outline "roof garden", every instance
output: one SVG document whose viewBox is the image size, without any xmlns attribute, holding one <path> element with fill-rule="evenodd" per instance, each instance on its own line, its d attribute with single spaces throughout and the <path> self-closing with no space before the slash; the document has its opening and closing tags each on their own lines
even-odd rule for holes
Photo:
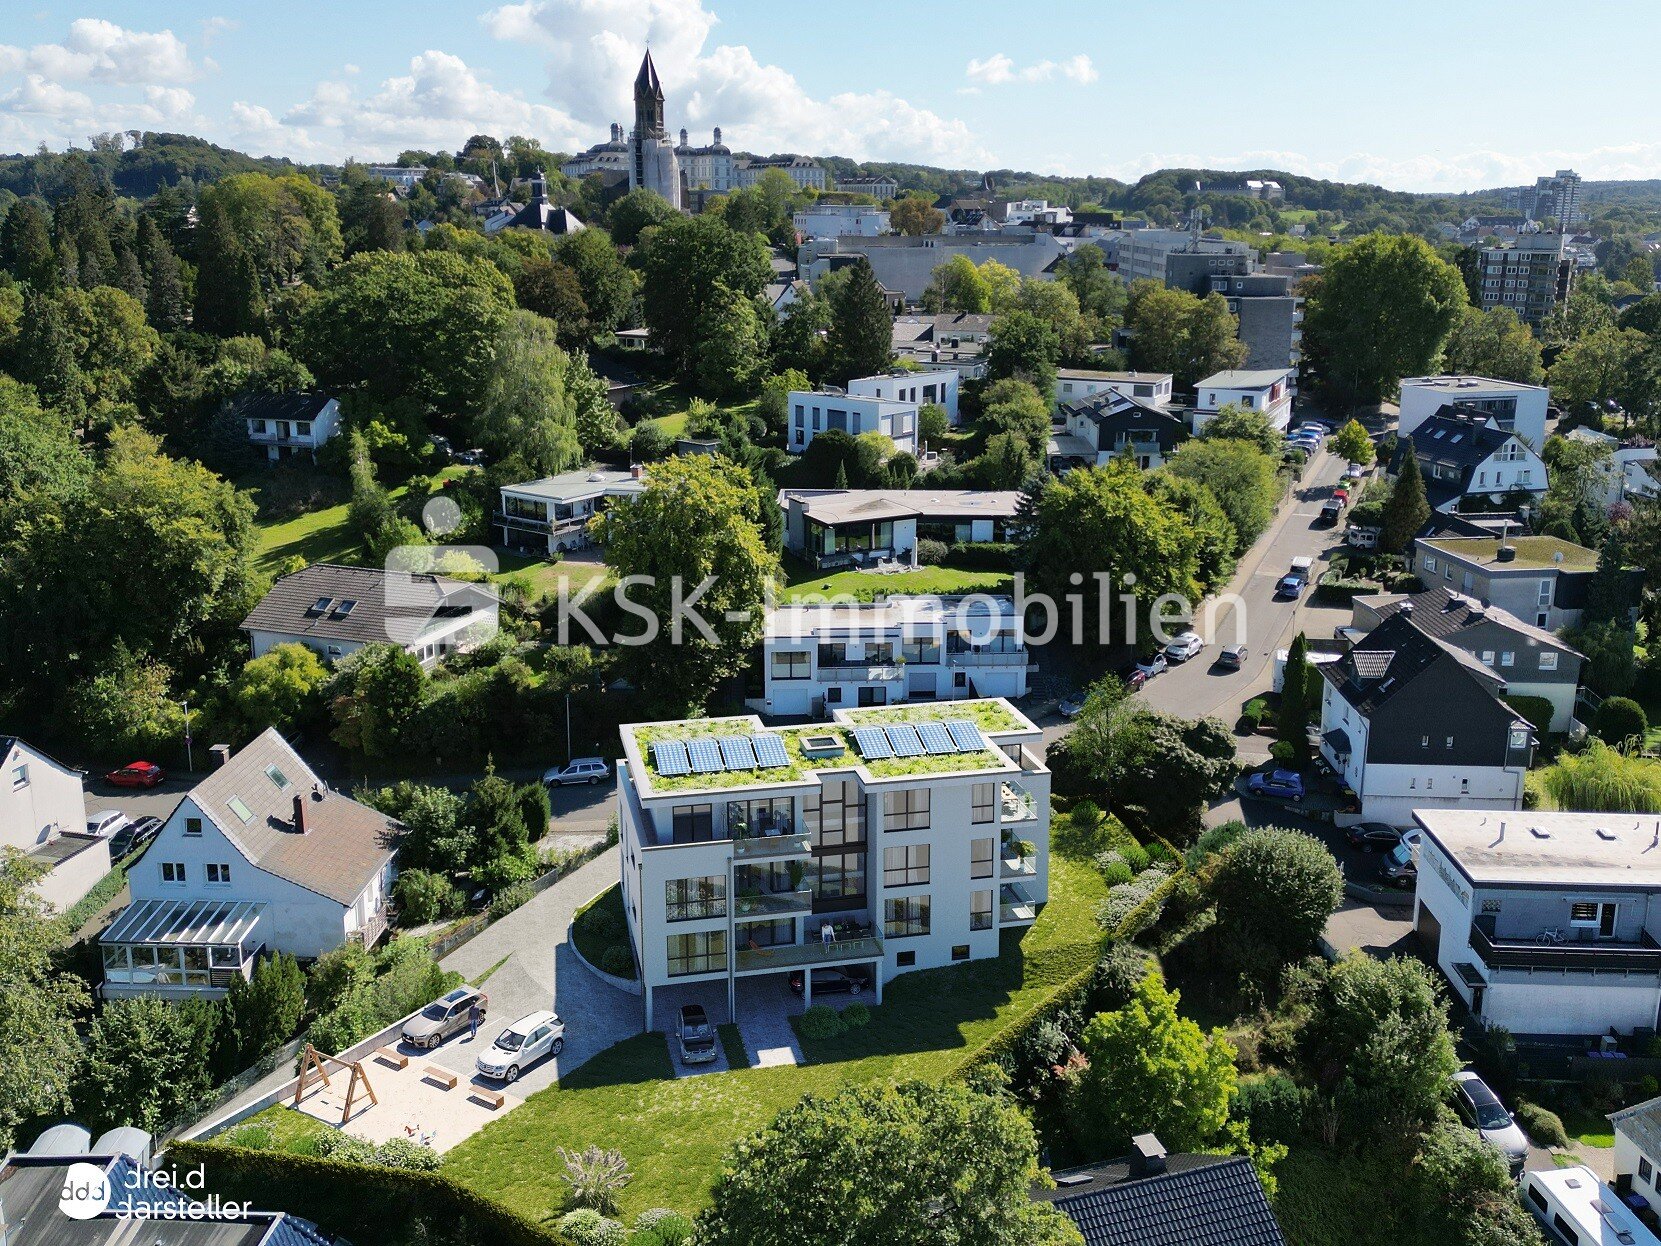
<svg viewBox="0 0 1661 1246">
<path fill-rule="evenodd" d="M 933 721 L 966 720 L 975 723 L 983 732 L 996 733 L 1035 729 L 1033 724 L 1019 715 L 1000 699 L 977 699 L 973 700 L 922 703 L 918 704 L 842 710 L 837 717 L 851 726 L 876 726 Z"/>
<path fill-rule="evenodd" d="M 1427 539 L 1423 543 L 1447 555 L 1502 569 L 1533 570 L 1560 567 L 1570 570 L 1595 570 L 1599 556 L 1597 551 L 1566 540 L 1548 536 L 1518 536 L 1505 539 L 1476 537 Z M 1497 553 L 1503 546 L 1515 549 L 1515 558 L 1501 562 Z"/>
</svg>

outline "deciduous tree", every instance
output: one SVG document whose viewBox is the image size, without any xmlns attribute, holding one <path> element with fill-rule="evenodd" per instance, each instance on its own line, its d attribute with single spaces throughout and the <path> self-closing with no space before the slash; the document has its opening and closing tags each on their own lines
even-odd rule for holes
<svg viewBox="0 0 1661 1246">
<path fill-rule="evenodd" d="M 320 690 L 328 678 L 328 673 L 314 651 L 305 645 L 287 643 L 275 646 L 264 655 L 250 660 L 239 673 L 233 686 L 232 697 L 238 713 L 250 731 L 258 732 L 272 726 L 287 732 L 315 710 Z"/>
<path fill-rule="evenodd" d="M 1195 439 L 1180 446 L 1165 466 L 1170 473 L 1205 485 L 1210 489 L 1235 529 L 1237 549 L 1246 550 L 1266 528 L 1272 519 L 1280 491 L 1275 461 L 1250 442 L 1223 439 Z"/>
<path fill-rule="evenodd" d="M 1219 928 L 1227 931 L 1230 947 L 1266 950 L 1277 967 L 1309 953 L 1343 896 L 1343 876 L 1330 852 L 1320 841 L 1303 832 L 1275 827 L 1251 829 L 1229 846 L 1211 883 L 1211 893 L 1217 901 Z"/>
<path fill-rule="evenodd" d="M 693 217 L 675 216 L 649 232 L 631 258 L 643 277 L 643 313 L 654 342 L 683 378 L 692 378 L 709 318 L 735 296 L 756 298 L 773 276 L 766 248 L 759 235 L 735 232 L 719 218 L 708 213 Z"/>
<path fill-rule="evenodd" d="M 1445 349 L 1444 369 L 1451 373 L 1482 376 L 1528 384 L 1540 384 L 1545 374 L 1541 361 L 1541 348 L 1530 327 L 1519 319 L 1513 309 L 1503 306 L 1486 310 L 1467 306 L 1456 323 Z"/>
<path fill-rule="evenodd" d="M 894 201 L 890 209 L 890 221 L 894 230 L 900 234 L 916 236 L 939 233 L 945 222 L 945 214 L 935 207 L 926 195 L 907 195 Z"/>
<path fill-rule="evenodd" d="M 1364 426 L 1352 418 L 1333 437 L 1331 445 L 1333 452 L 1345 458 L 1348 462 L 1369 465 L 1375 461 L 1376 449 Z"/>
</svg>

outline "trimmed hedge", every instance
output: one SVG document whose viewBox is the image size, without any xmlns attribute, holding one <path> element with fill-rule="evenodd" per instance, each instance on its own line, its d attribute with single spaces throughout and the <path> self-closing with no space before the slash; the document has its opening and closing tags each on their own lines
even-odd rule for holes
<svg viewBox="0 0 1661 1246">
<path fill-rule="evenodd" d="M 564 1240 L 557 1232 L 489 1200 L 441 1173 L 366 1166 L 335 1160 L 201 1142 L 178 1142 L 169 1147 L 164 1157 L 176 1176 L 200 1167 L 206 1173 L 206 1187 L 224 1199 L 247 1202 L 256 1209 L 289 1211 L 361 1246 L 405 1246 L 412 1242 L 443 1242 L 451 1246 L 561 1246 Z"/>
<path fill-rule="evenodd" d="M 1526 695 L 1508 695 L 1503 698 L 1504 703 L 1521 715 L 1543 735 L 1549 730 L 1553 709 L 1551 702 L 1545 697 Z"/>
<path fill-rule="evenodd" d="M 1095 979 L 1096 965 L 1092 963 L 1059 986 L 1046 1001 L 1017 1023 L 1005 1028 L 964 1059 L 954 1070 L 952 1076 L 960 1080 L 1016 1051 L 1038 1026 L 1055 1021 L 1063 1012 L 1081 1010 L 1088 1000 Z"/>
<path fill-rule="evenodd" d="M 965 570 L 1009 571 L 1014 569 L 1017 546 L 1012 543 L 990 542 L 964 542 L 951 545 L 948 554 L 948 565 Z"/>
</svg>

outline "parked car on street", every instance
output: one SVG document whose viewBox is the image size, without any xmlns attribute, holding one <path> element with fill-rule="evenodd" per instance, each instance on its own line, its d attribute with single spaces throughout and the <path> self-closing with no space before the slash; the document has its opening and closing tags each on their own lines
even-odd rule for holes
<svg viewBox="0 0 1661 1246">
<path fill-rule="evenodd" d="M 1132 662 L 1117 674 L 1128 692 L 1134 692 L 1143 686 L 1149 677 L 1148 673 L 1142 669 L 1138 663 Z"/>
<path fill-rule="evenodd" d="M 687 1064 L 711 1062 L 716 1059 L 716 1036 L 703 1007 L 697 1004 L 688 1004 L 681 1007 L 677 1021 L 677 1035 L 682 1061 Z"/>
<path fill-rule="evenodd" d="M 856 995 L 862 992 L 866 984 L 864 976 L 854 971 L 831 968 L 814 968 L 812 972 L 812 988 L 815 995 L 830 993 L 847 993 Z M 789 976 L 789 987 L 797 996 L 805 993 L 802 973 L 798 971 Z"/>
<path fill-rule="evenodd" d="M 1088 697 L 1088 690 L 1081 690 L 1062 699 L 1058 705 L 1058 712 L 1065 718 L 1069 720 L 1076 719 L 1083 710 Z"/>
<path fill-rule="evenodd" d="M 1249 653 L 1246 645 L 1233 645 L 1222 648 L 1217 659 L 1217 664 L 1225 669 L 1240 670 Z"/>
<path fill-rule="evenodd" d="M 1321 526 L 1335 526 L 1342 516 L 1343 504 L 1335 499 L 1329 499 L 1322 505 L 1317 521 Z"/>
<path fill-rule="evenodd" d="M 1416 886 L 1417 874 L 1416 860 L 1412 851 L 1412 839 L 1405 835 L 1400 842 L 1386 852 L 1379 868 L 1379 880 L 1386 885 L 1410 891 Z"/>
<path fill-rule="evenodd" d="M 564 767 L 553 767 L 546 771 L 543 777 L 543 784 L 551 786 L 557 786 L 586 783 L 596 784 L 609 779 L 611 774 L 608 764 L 600 757 L 577 758 Z"/>
<path fill-rule="evenodd" d="M 1346 466 L 1344 473 L 1345 479 L 1352 480 L 1359 480 L 1365 477 L 1367 473 L 1367 468 L 1361 464 L 1352 462 Z"/>
<path fill-rule="evenodd" d="M 1350 498 L 1349 490 L 1344 486 L 1340 485 L 1334 489 L 1332 499 L 1344 505 L 1348 505 Z"/>
<path fill-rule="evenodd" d="M 112 860 L 117 860 L 130 854 L 153 840 L 163 825 L 162 819 L 154 816 L 147 816 L 130 823 L 116 832 L 111 839 L 110 850 Z"/>
<path fill-rule="evenodd" d="M 165 779 L 165 773 L 159 765 L 141 759 L 106 774 L 105 781 L 115 786 L 141 788 L 150 788 L 158 785 Z"/>
<path fill-rule="evenodd" d="M 1146 679 L 1163 672 L 1167 669 L 1168 664 L 1165 654 L 1161 652 L 1156 652 L 1150 657 L 1138 660 L 1135 669 Z"/>
<path fill-rule="evenodd" d="M 1165 654 L 1168 660 L 1178 662 L 1185 662 L 1200 653 L 1205 645 L 1199 634 L 1190 631 L 1177 636 L 1165 648 Z"/>
<path fill-rule="evenodd" d="M 1467 1069 L 1455 1074 L 1452 1079 L 1454 1091 L 1454 1107 L 1465 1123 L 1476 1130 L 1484 1141 L 1498 1148 L 1506 1158 L 1513 1178 L 1520 1174 L 1528 1157 L 1529 1144 L 1526 1136 L 1499 1099 L 1474 1071 Z"/>
<path fill-rule="evenodd" d="M 86 834 L 102 838 L 112 838 L 131 824 L 131 819 L 119 810 L 103 810 L 88 817 L 86 823 Z"/>
<path fill-rule="evenodd" d="M 1353 845 L 1370 851 L 1389 850 L 1401 842 L 1403 832 L 1386 824 L 1377 822 L 1361 822 L 1346 828 L 1345 835 L 1348 842 Z"/>
<path fill-rule="evenodd" d="M 1313 566 L 1313 559 L 1308 556 L 1297 556 L 1291 562 L 1289 571 L 1277 582 L 1275 596 L 1280 597 L 1299 597 L 1308 585 Z"/>
<path fill-rule="evenodd" d="M 432 1003 L 407 1021 L 402 1030 L 403 1040 L 418 1048 L 433 1049 L 455 1034 L 469 1027 L 469 1016 L 472 1005 L 477 1001 L 482 1017 L 488 1013 L 488 995 L 472 987 L 458 987 Z"/>
<path fill-rule="evenodd" d="M 1269 772 L 1258 772 L 1251 775 L 1247 783 L 1247 792 L 1256 796 L 1300 802 L 1304 799 L 1305 788 L 1302 776 L 1296 772 L 1277 769 Z"/>
<path fill-rule="evenodd" d="M 477 1058 L 476 1067 L 484 1077 L 509 1083 L 515 1082 L 525 1070 L 546 1057 L 558 1055 L 563 1050 L 565 1025 L 556 1013 L 540 1010 L 521 1018 L 498 1035 L 491 1047 Z"/>
</svg>

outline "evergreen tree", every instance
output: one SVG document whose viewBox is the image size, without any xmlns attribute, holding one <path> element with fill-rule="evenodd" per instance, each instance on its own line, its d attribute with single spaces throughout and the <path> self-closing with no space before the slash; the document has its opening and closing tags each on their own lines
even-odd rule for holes
<svg viewBox="0 0 1661 1246">
<path fill-rule="evenodd" d="M 147 289 L 139 259 L 131 248 L 123 250 L 118 254 L 113 284 L 142 306 L 147 302 Z"/>
<path fill-rule="evenodd" d="M 197 247 L 199 262 L 194 325 L 201 331 L 228 337 L 250 334 L 257 331 L 263 319 L 264 309 L 254 258 L 237 237 L 228 215 L 215 199 L 204 203 L 198 228 Z"/>
<path fill-rule="evenodd" d="M 1317 674 L 1308 659 L 1308 645 L 1305 635 L 1300 630 L 1289 647 L 1277 720 L 1277 732 L 1280 739 L 1293 745 L 1300 760 L 1307 757 L 1307 730 L 1318 689 L 1316 684 Z"/>
<path fill-rule="evenodd" d="M 76 361 L 74 339 L 65 312 L 56 295 L 31 289 L 25 300 L 23 319 L 15 348 L 16 358 L 13 367 L 18 379 L 34 386 L 42 404 L 76 419 L 82 415 L 84 407 L 80 371 Z"/>
<path fill-rule="evenodd" d="M 891 357 L 893 320 L 888 303 L 868 261 L 862 257 L 850 268 L 850 278 L 836 291 L 832 300 L 828 347 L 831 373 L 841 381 L 882 372 L 888 367 Z"/>
<path fill-rule="evenodd" d="M 1380 543 L 1386 552 L 1402 553 L 1432 512 L 1427 499 L 1422 475 L 1410 440 L 1404 453 L 1392 491 L 1383 508 L 1383 530 Z"/>
<path fill-rule="evenodd" d="M 1022 545 L 1037 529 L 1039 500 L 1050 477 L 1048 471 L 1040 470 L 1029 477 L 1023 485 L 1015 514 L 1007 526 L 1010 540 Z"/>
<path fill-rule="evenodd" d="M 58 282 L 58 265 L 51 241 L 49 219 L 45 211 L 35 199 L 23 199 L 13 205 L 0 224 L 0 265 L 18 280 L 42 290 L 54 289 Z"/>
<path fill-rule="evenodd" d="M 1627 568 L 1626 542 L 1623 524 L 1610 525 L 1601 547 L 1596 571 L 1588 586 L 1583 626 L 1615 621 L 1623 626 L 1629 625 L 1632 601 L 1632 583 Z"/>
<path fill-rule="evenodd" d="M 154 220 L 148 215 L 141 218 L 138 229 L 138 253 L 144 272 L 146 314 L 151 323 L 160 333 L 173 332 L 185 328 L 188 322 L 188 310 L 181 266 L 178 257 Z"/>
</svg>

